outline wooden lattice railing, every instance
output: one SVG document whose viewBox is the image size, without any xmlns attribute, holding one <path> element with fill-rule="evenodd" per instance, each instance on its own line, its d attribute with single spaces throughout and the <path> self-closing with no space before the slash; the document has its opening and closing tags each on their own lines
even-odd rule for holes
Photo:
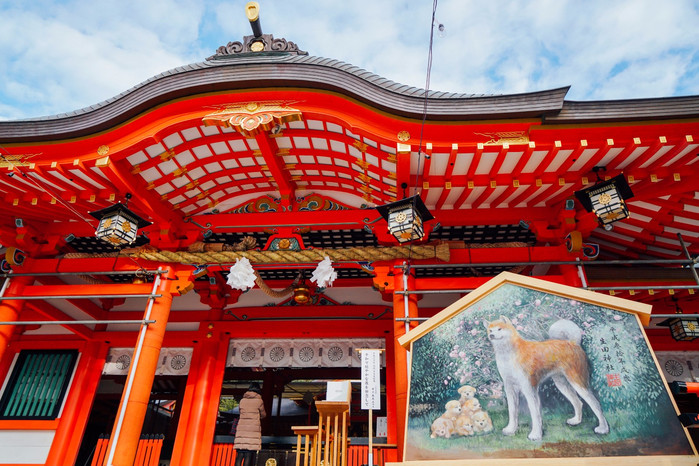
<svg viewBox="0 0 699 466">
<path fill-rule="evenodd" d="M 150 435 L 142 435 L 139 442 L 134 462 L 134 466 L 158 466 L 164 436 L 161 434 L 154 434 Z M 105 466 L 107 459 L 107 448 L 110 440 L 109 436 L 102 434 L 98 440 L 92 460 L 91 466 Z"/>
<path fill-rule="evenodd" d="M 236 451 L 231 443 L 219 443 L 213 445 L 212 457 L 211 462 L 211 466 L 233 466 L 235 461 Z M 347 452 L 347 466 L 360 466 L 368 464 L 368 445 L 349 445 Z M 385 462 L 385 455 L 384 457 L 385 448 L 376 446 L 373 450 L 373 461 L 375 466 L 384 466 Z M 301 461 L 301 465 L 305 464 Z"/>
</svg>

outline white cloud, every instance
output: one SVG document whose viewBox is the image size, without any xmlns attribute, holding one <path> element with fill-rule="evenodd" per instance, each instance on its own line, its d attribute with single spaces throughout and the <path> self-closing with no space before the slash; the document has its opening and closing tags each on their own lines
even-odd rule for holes
<svg viewBox="0 0 699 466">
<path fill-rule="evenodd" d="M 24 116 L 67 112 L 105 100 L 158 73 L 183 64 L 197 36 L 197 23 L 194 17 L 181 14 L 162 14 L 175 8 L 175 1 L 158 1 L 112 3 L 104 2 L 93 3 L 80 1 L 54 6 L 38 5 L 36 9 L 28 11 L 13 9 L 3 11 L 0 20 L 0 58 L 4 65 L 0 69 L 0 90 L 5 107 L 14 107 L 19 114 L 25 105 L 35 112 Z"/>
<path fill-rule="evenodd" d="M 571 85 L 568 100 L 614 99 L 699 94 L 699 0 L 669 0 L 665 2 L 646 0 L 532 0 L 525 2 L 514 0 L 441 0 L 435 17 L 445 26 L 446 35 L 434 37 L 431 89 L 478 94 L 526 92 Z M 29 117 L 70 111 L 105 100 L 161 72 L 207 58 L 220 46 L 252 33 L 243 12 L 245 1 L 183 0 L 63 1 L 38 0 L 7 6 L 0 2 L 0 118 Z M 262 31 L 294 42 L 312 55 L 338 59 L 397 82 L 420 88 L 424 87 L 432 2 L 357 0 L 327 0 L 312 3 L 305 0 L 260 0 Z"/>
</svg>

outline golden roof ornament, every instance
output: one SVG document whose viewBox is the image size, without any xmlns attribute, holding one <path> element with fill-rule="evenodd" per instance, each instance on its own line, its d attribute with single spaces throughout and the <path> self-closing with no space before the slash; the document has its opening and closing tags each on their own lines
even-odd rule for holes
<svg viewBox="0 0 699 466">
<path fill-rule="evenodd" d="M 274 38 L 272 34 L 263 34 L 261 26 L 259 14 L 260 8 L 257 2 L 251 1 L 246 4 L 245 9 L 246 16 L 250 23 L 252 29 L 253 35 L 243 37 L 243 41 L 230 42 L 224 46 L 220 46 L 216 51 L 216 54 L 208 58 L 208 60 L 215 59 L 228 58 L 232 55 L 251 54 L 264 52 L 281 53 L 301 55 L 308 55 L 308 52 L 300 50 L 295 43 L 282 38 L 278 39 Z"/>
</svg>

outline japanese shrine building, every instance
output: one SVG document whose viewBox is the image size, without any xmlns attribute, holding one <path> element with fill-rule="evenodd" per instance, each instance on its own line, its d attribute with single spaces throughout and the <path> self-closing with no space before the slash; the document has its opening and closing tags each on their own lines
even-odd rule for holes
<svg viewBox="0 0 699 466">
<path fill-rule="evenodd" d="M 696 264 L 699 245 L 699 96 L 576 103 L 565 99 L 568 88 L 511 95 L 469 95 L 413 89 L 336 60 L 309 56 L 294 44 L 267 34 L 228 44 L 204 61 L 167 71 L 107 101 L 67 114 L 0 123 L 1 242 L 5 253 L 0 322 L 0 445 L 0 463 L 64 465 L 89 460 L 101 433 L 119 438 L 109 452 L 114 465 L 132 464 L 141 433 L 164 435 L 162 457 L 174 465 L 208 464 L 217 445 L 230 438 L 232 417 L 218 407 L 227 399 L 238 399 L 250 381 L 260 381 L 268 414 L 262 433 L 268 439 L 292 436 L 290 426 L 313 422 L 312 402 L 322 395 L 324 380 L 360 379 L 357 348 L 384 348 L 382 411 L 375 414 L 387 418 L 386 458 L 400 459 L 405 417 L 408 355 L 396 339 L 503 270 L 651 304 L 653 311 L 646 332 L 654 351 L 696 351 L 696 342 L 675 340 L 661 322 L 679 311 L 696 317 L 698 306 Z M 624 201 L 630 214 L 603 229 L 599 216 L 585 208 L 575 193 L 620 175 L 633 194 Z M 434 219 L 425 222 L 422 239 L 399 243 L 376 208 L 418 194 Z M 89 214 L 121 202 L 145 221 L 134 243 L 117 248 L 94 236 L 98 221 Z M 245 256 L 258 274 L 256 287 L 244 292 L 226 284 L 230 267 Z M 338 278 L 324 289 L 310 281 L 312 271 L 328 255 Z M 367 416 L 353 396 L 352 435 L 362 438 Z M 292 400 L 295 413 L 285 413 L 281 399 Z"/>
</svg>

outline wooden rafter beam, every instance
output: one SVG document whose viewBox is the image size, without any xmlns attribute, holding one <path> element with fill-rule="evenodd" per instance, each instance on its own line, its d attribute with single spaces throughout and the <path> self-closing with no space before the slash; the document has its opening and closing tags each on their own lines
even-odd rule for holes
<svg viewBox="0 0 699 466">
<path fill-rule="evenodd" d="M 375 209 L 358 209 L 352 210 L 285 212 L 275 212 L 274 227 L 309 227 L 313 230 L 340 230 L 363 229 L 367 223 L 371 223 L 380 218 L 380 214 Z M 444 226 L 459 225 L 490 225 L 513 224 L 513 219 L 548 220 L 551 216 L 551 208 L 512 208 L 510 209 L 483 209 L 472 215 L 467 215 L 455 209 L 437 210 L 431 210 L 432 215 Z M 268 213 L 251 213 L 247 214 L 219 214 L 215 216 L 204 215 L 191 217 L 192 222 L 203 224 L 209 222 L 214 233 L 233 232 L 245 232 L 264 231 L 270 226 Z"/>
<path fill-rule="evenodd" d="M 578 158 L 582 155 L 584 151 L 588 149 L 588 140 L 580 140 L 577 145 L 573 150 L 559 166 L 556 170 L 557 173 L 567 173 L 573 165 L 577 162 Z M 599 150 L 596 150 L 596 153 L 599 153 Z M 597 160 L 601 160 L 600 156 Z"/>
<path fill-rule="evenodd" d="M 688 148 L 693 139 L 691 136 L 685 136 L 684 138 L 679 140 L 672 148 L 653 162 L 652 166 L 658 167 L 662 167 L 671 162 L 676 157 L 681 153 L 685 152 Z"/>
<path fill-rule="evenodd" d="M 421 192 L 421 196 L 423 199 L 427 198 L 431 184 L 430 179 L 430 174 L 432 162 L 433 148 L 432 143 L 427 143 L 424 150 L 424 157 L 420 154 L 418 154 L 419 159 L 418 160 L 423 162 L 418 175 L 418 180 L 422 180 L 421 186 L 417 187 L 422 190 Z M 439 180 L 443 182 L 443 179 Z"/>
<path fill-rule="evenodd" d="M 54 297 L 67 296 L 73 298 L 82 298 L 93 297 L 97 298 L 103 295 L 149 295 L 152 290 L 152 284 L 120 284 L 80 285 L 39 285 L 25 288 L 23 292 L 23 297 L 36 297 L 43 296 Z"/>
<path fill-rule="evenodd" d="M 614 141 L 612 138 L 608 138 L 602 146 L 591 156 L 587 162 L 586 162 L 576 170 L 577 173 L 583 176 L 591 173 L 594 167 L 600 165 L 608 156 L 614 147 Z M 561 167 L 560 172 L 567 171 L 570 167 L 570 165 L 565 168 Z M 571 164 L 576 162 L 571 156 Z"/>
<path fill-rule="evenodd" d="M 673 181 L 660 183 L 649 176 L 634 184 L 632 188 L 634 195 L 634 199 L 641 200 L 647 200 L 654 199 L 660 196 L 672 195 L 686 193 L 694 193 L 697 189 L 697 180 L 699 176 L 699 163 L 697 165 L 683 168 L 680 174 L 680 181 Z M 667 177 L 673 177 L 668 174 Z"/>
<path fill-rule="evenodd" d="M 289 173 L 284 166 L 283 159 L 277 155 L 279 149 L 275 141 L 271 140 L 265 130 L 255 135 L 256 140 L 262 156 L 280 192 L 281 204 L 285 207 L 289 207 L 295 199 L 295 191 L 296 187 Z"/>
<path fill-rule="evenodd" d="M 464 203 L 469 196 L 476 185 L 473 180 L 478 166 L 482 158 L 484 150 L 484 143 L 478 143 L 468 168 L 464 182 L 459 184 L 465 185 L 466 187 L 453 204 L 456 209 L 461 208 Z"/>
<path fill-rule="evenodd" d="M 89 300 L 81 299 L 80 300 L 74 299 L 67 299 L 66 301 L 94 319 L 99 320 L 104 320 L 108 318 L 108 312 L 106 311 Z M 62 280 L 55 276 L 40 276 L 36 279 L 44 285 L 68 285 Z"/>
<path fill-rule="evenodd" d="M 441 193 L 439 198 L 436 203 L 436 208 L 439 209 L 443 208 L 445 202 L 451 191 L 452 187 L 452 177 L 459 147 L 457 143 L 452 144 L 444 174 L 443 179 L 445 186 Z"/>
<path fill-rule="evenodd" d="M 396 156 L 396 167 L 397 199 L 401 199 L 404 197 L 403 184 L 406 187 L 405 192 L 406 197 L 412 195 L 409 189 L 411 186 L 411 151 L 410 146 L 401 145 L 399 144 Z"/>
<path fill-rule="evenodd" d="M 49 303 L 42 301 L 27 301 L 27 306 L 45 316 L 51 320 L 62 321 L 66 321 L 75 320 L 75 319 Z M 87 340 L 92 339 L 94 332 L 86 326 L 81 324 L 61 324 L 62 327 L 66 328 L 74 333 Z"/>
<path fill-rule="evenodd" d="M 131 192 L 134 196 L 131 202 L 136 205 L 147 215 L 152 218 L 157 222 L 171 225 L 173 229 L 184 228 L 182 220 L 176 212 L 169 206 L 164 206 L 160 198 L 152 191 L 147 189 L 142 185 L 142 181 L 132 175 L 125 159 L 123 160 L 111 160 L 108 166 L 103 168 L 103 172 L 119 191 L 123 195 Z"/>
<path fill-rule="evenodd" d="M 645 165 L 650 162 L 653 157 L 664 147 L 668 145 L 667 140 L 665 136 L 660 136 L 657 140 L 652 143 L 649 147 L 632 162 L 623 169 L 628 172 L 632 172 L 640 168 L 644 168 Z"/>
<path fill-rule="evenodd" d="M 522 155 L 517 162 L 515 166 L 511 171 L 512 179 L 507 188 L 495 199 L 491 203 L 491 205 L 499 205 L 511 196 L 522 185 L 521 178 L 522 171 L 528 162 L 535 147 L 535 143 L 530 140 Z"/>
</svg>

